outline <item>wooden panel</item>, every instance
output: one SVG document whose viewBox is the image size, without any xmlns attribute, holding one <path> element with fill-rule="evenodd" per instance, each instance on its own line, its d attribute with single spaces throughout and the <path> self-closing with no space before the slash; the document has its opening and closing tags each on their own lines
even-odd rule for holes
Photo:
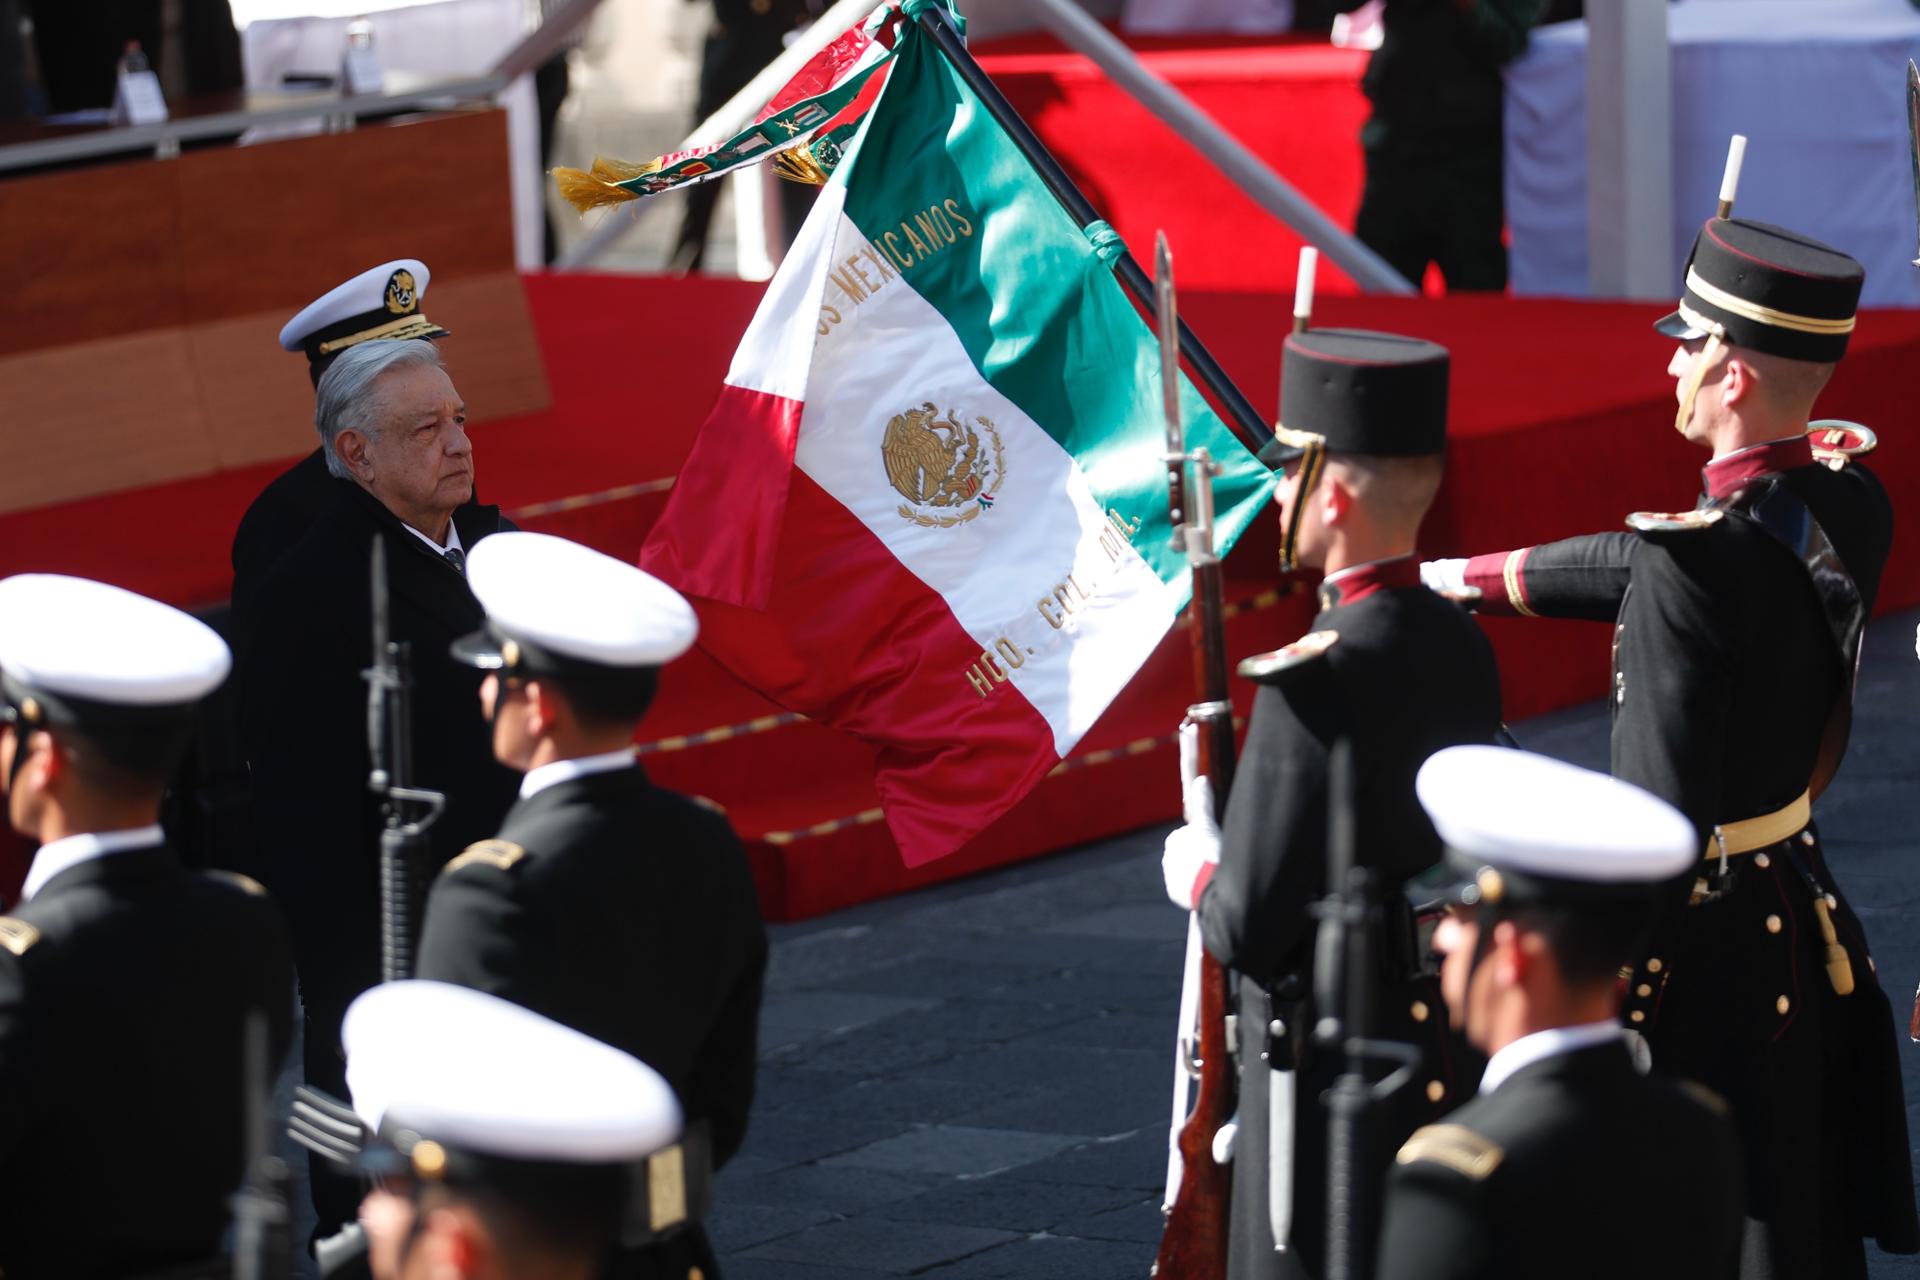
<svg viewBox="0 0 1920 1280">
<path fill-rule="evenodd" d="M 0 355 L 182 323 L 177 242 L 180 230 L 177 170 L 169 165 L 142 163 L 0 181 L 0 281 Z"/>
<path fill-rule="evenodd" d="M 181 262 L 182 319 L 191 324 L 281 308 L 286 316 L 355 272 L 396 257 L 418 257 L 433 270 L 432 297 L 444 281 L 513 268 L 505 111 L 489 109 L 250 147 L 192 153 L 181 158 L 181 236 L 174 252 Z"/>
<path fill-rule="evenodd" d="M 159 483 L 208 472 L 216 458 L 184 330 L 164 329 L 48 351 L 0 357 L 0 402 L 8 410 L 0 424 L 0 511 L 14 511 L 115 490 Z"/>
<path fill-rule="evenodd" d="M 276 311 L 198 325 L 189 330 L 194 368 L 205 403 L 218 467 L 228 468 L 301 455 L 315 446 L 313 393 L 304 356 L 280 351 L 276 336 L 286 314 Z M 471 421 L 478 422 L 546 409 L 551 401 L 534 327 L 518 275 L 507 271 L 430 285 L 422 310 L 452 333 L 440 345 L 454 383 L 467 402 Z"/>
</svg>

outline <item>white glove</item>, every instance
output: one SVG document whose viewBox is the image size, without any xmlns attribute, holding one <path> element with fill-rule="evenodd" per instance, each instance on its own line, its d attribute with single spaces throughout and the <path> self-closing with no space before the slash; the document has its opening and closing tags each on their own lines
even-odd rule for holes
<svg viewBox="0 0 1920 1280">
<path fill-rule="evenodd" d="M 1185 824 L 1171 832 L 1165 843 L 1162 862 L 1164 883 L 1170 900 L 1184 910 L 1192 910 L 1196 904 L 1202 874 L 1218 864 L 1220 857 L 1220 833 L 1214 814 L 1210 780 L 1197 774 L 1197 728 L 1183 725 L 1180 742 L 1181 752 L 1183 804 Z"/>
<path fill-rule="evenodd" d="M 1920 657 L 1920 627 L 1917 627 L 1916 632 L 1916 642 L 1915 647 L 1916 653 L 1916 657 Z"/>
<path fill-rule="evenodd" d="M 1454 558 L 1421 562 L 1419 567 L 1420 577 L 1423 585 L 1438 593 L 1460 592 L 1466 589 L 1465 571 L 1468 562 L 1466 558 Z"/>
</svg>

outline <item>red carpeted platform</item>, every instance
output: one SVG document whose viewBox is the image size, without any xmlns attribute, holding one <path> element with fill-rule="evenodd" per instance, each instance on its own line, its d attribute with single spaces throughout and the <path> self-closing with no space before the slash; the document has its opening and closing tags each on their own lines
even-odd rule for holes
<svg viewBox="0 0 1920 1280">
<path fill-rule="evenodd" d="M 1149 248 L 1162 228 L 1172 237 L 1183 289 L 1290 290 L 1300 241 L 1084 58 L 1043 33 L 979 43 L 974 50 L 983 67 L 1130 246 Z M 1196 35 L 1176 37 L 1124 37 L 1149 70 L 1172 85 L 1341 226 L 1352 227 L 1364 178 L 1358 134 L 1370 110 L 1359 86 L 1369 53 L 1331 47 L 1323 37 L 1262 39 Z M 1322 264 L 1322 292 L 1351 293 L 1356 289 L 1336 267 Z"/>
<path fill-rule="evenodd" d="M 901 866 L 875 806 L 864 745 L 787 715 L 695 654 L 674 666 L 644 733 L 647 766 L 665 783 L 719 801 L 749 844 L 770 916 L 790 919 L 1168 819 L 1178 811 L 1171 734 L 1189 697 L 1185 632 L 1175 633 L 1069 761 L 1028 799 L 953 858 L 909 873 Z M 1672 383 L 1662 372 L 1671 346 L 1647 329 L 1655 307 L 1485 298 L 1401 299 L 1325 298 L 1319 321 L 1399 330 L 1445 342 L 1455 353 L 1452 472 L 1423 542 L 1428 555 L 1487 550 L 1618 525 L 1631 508 L 1691 506 L 1701 457 L 1671 431 Z M 486 423 L 475 431 L 481 488 L 528 527 L 566 534 L 625 558 L 634 556 L 713 397 L 761 287 L 729 281 L 535 275 L 525 282 L 555 398 L 548 412 Z M 0 517 L 0 574 L 34 570 L 89 574 L 189 606 L 217 605 L 226 595 L 229 536 L 246 504 L 277 468 L 262 467 Z M 1906 417 L 1904 371 L 1920 352 L 1920 312 L 1867 313 L 1822 409 L 1880 426 L 1884 443 L 1873 461 L 1902 511 L 1920 510 L 1920 455 L 1897 429 Z M 1501 658 L 1510 719 L 1598 696 L 1605 681 L 1607 628 L 1591 625 L 1533 621 L 1489 624 Z M 1265 414 L 1273 412 L 1287 295 L 1187 291 L 1182 302 L 1194 326 Z M 1274 530 L 1265 523 L 1229 559 L 1236 608 L 1229 645 L 1236 656 L 1276 646 L 1306 629 L 1312 600 L 1273 592 Z M 1920 602 L 1920 528 L 1901 522 L 1881 599 L 1883 610 Z M 459 339 L 445 349 L 458 382 Z"/>
</svg>

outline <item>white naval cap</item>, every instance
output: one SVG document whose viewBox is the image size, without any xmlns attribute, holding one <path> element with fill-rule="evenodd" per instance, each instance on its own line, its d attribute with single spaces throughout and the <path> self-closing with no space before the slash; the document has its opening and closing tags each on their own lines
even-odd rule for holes
<svg viewBox="0 0 1920 1280">
<path fill-rule="evenodd" d="M 347 347 L 376 338 L 401 339 L 446 337 L 447 331 L 429 321 L 420 309 L 432 275 L 426 265 L 417 259 L 400 259 L 381 264 L 357 275 L 312 301 L 284 325 L 279 336 L 280 345 L 287 351 L 306 351 L 311 362 L 322 366 Z"/>
<path fill-rule="evenodd" d="M 506 1000 L 472 989 L 440 982 L 409 980 L 375 986 L 353 1001 L 341 1026 L 353 1109 L 383 1140 L 408 1142 L 416 1172 L 437 1177 L 466 1156 L 495 1161 L 553 1165 L 630 1166 L 675 1144 L 682 1131 L 682 1113 L 672 1089 L 657 1071 L 627 1053 Z M 419 1143 L 433 1143 L 434 1163 L 425 1166 Z"/>
<path fill-rule="evenodd" d="M 477 542 L 467 557 L 467 582 L 489 617 L 486 629 L 454 643 L 454 656 L 483 669 L 557 673 L 654 669 L 683 654 L 694 643 L 699 627 L 691 606 L 676 590 L 636 567 L 569 540 L 545 534 L 515 531 L 497 534 Z"/>
<path fill-rule="evenodd" d="M 106 583 L 62 575 L 26 574 L 0 579 L 0 678 L 7 701 L 33 723 L 78 724 L 131 719 L 186 710 L 223 683 L 232 665 L 229 647 L 213 629 L 176 608 Z"/>
<path fill-rule="evenodd" d="M 1481 885 L 1498 884 L 1513 898 L 1580 898 L 1642 891 L 1684 873 L 1701 855 L 1693 826 L 1674 806 L 1631 783 L 1534 753 L 1502 747 L 1473 745 L 1446 748 L 1426 760 L 1416 778 L 1416 794 L 1448 851 L 1448 862 L 1462 872 L 1490 866 L 1501 875 Z"/>
</svg>

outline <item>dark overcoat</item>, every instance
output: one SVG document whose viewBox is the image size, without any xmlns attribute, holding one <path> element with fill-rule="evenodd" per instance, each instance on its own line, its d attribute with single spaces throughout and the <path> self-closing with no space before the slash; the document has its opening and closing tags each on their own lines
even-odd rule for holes
<svg viewBox="0 0 1920 1280">
<path fill-rule="evenodd" d="M 291 1042 L 292 972 L 287 935 L 275 905 L 245 877 L 187 871 L 164 844 L 97 857 L 59 872 L 0 924 L 0 1267 L 10 1279 L 119 1277 L 218 1254 L 246 1161 L 247 1092 L 245 1040 L 249 1014 L 259 1014 L 267 1031 L 267 1072 L 276 1071 Z"/>
<path fill-rule="evenodd" d="M 1296 1065 L 1292 1252 L 1312 1275 L 1320 1270 L 1325 1230 L 1326 1113 L 1318 1099 L 1343 1064 L 1299 1035 L 1312 1026 L 1314 920 L 1308 908 L 1327 890 L 1327 759 L 1342 736 L 1354 742 L 1358 860 L 1377 871 L 1380 897 L 1398 902 L 1403 881 L 1439 861 L 1439 841 L 1414 794 L 1414 776 L 1428 755 L 1450 745 L 1492 742 L 1501 721 L 1498 676 L 1492 652 L 1477 623 L 1456 606 L 1418 586 L 1388 587 L 1343 603 L 1337 586 L 1325 589 L 1313 630 L 1339 634 L 1324 658 L 1259 691 L 1223 825 L 1222 858 L 1197 907 L 1209 953 L 1241 974 L 1239 1047 L 1242 1070 L 1229 1275 L 1236 1278 L 1284 1276 L 1290 1263 L 1273 1249 L 1268 1202 L 1270 1060 Z M 1378 1035 L 1420 1045 L 1425 1056 L 1416 1083 L 1375 1116 L 1366 1167 L 1373 1194 L 1399 1141 L 1477 1081 L 1477 1065 L 1463 1061 L 1433 979 L 1416 974 L 1415 944 L 1404 912 L 1390 912 L 1373 1005 L 1379 1012 Z M 1278 1019 L 1288 1034 L 1276 1041 L 1260 1033 Z"/>
</svg>

